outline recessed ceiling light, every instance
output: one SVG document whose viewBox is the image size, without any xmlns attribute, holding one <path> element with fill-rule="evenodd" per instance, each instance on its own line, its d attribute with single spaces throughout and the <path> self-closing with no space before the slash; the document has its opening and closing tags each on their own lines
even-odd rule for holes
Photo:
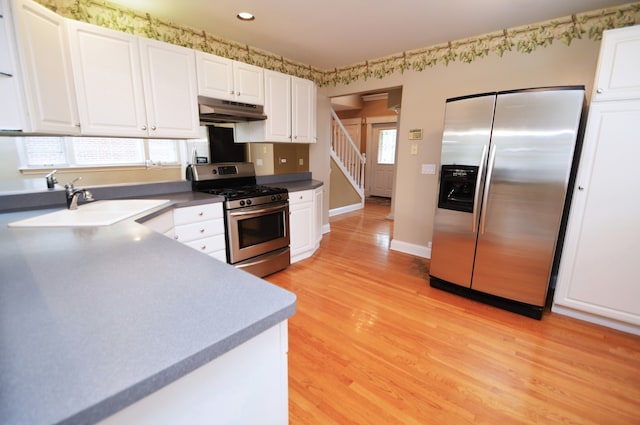
<svg viewBox="0 0 640 425">
<path fill-rule="evenodd" d="M 251 21 L 255 19 L 255 16 L 249 12 L 241 12 L 237 14 L 237 18 L 244 21 Z"/>
</svg>

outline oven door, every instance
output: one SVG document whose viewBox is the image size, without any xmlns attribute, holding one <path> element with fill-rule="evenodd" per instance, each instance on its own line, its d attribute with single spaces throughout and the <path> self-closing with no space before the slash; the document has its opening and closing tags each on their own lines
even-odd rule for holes
<svg viewBox="0 0 640 425">
<path fill-rule="evenodd" d="M 229 263 L 233 264 L 274 251 L 288 247 L 290 242 L 289 227 L 289 206 L 287 201 L 237 209 L 227 211 L 227 227 Z"/>
</svg>

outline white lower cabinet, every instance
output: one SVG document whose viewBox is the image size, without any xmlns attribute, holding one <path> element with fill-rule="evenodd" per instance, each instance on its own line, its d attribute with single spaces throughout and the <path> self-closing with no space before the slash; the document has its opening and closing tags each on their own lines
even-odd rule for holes
<svg viewBox="0 0 640 425">
<path fill-rule="evenodd" d="M 636 177 L 637 159 L 640 155 L 637 131 L 640 120 L 640 100 L 591 103 L 581 160 L 575 186 L 552 311 L 565 314 L 640 335 L 640 273 L 637 268 L 638 254 L 640 250 L 640 227 L 637 222 L 640 215 L 640 192 L 634 188 L 633 183 Z"/>
<path fill-rule="evenodd" d="M 195 206 L 176 208 L 142 223 L 151 229 L 221 261 L 226 262 L 226 248 L 225 231 L 222 207 L 221 203 L 213 203 Z"/>
<path fill-rule="evenodd" d="M 99 425 L 122 425 L 126 424 L 159 425 L 189 424 L 193 425 L 216 424 L 243 424 L 284 425 L 288 424 L 288 348 L 287 321 L 285 320 L 190 373 L 120 411 L 100 422 Z"/>
<path fill-rule="evenodd" d="M 320 229 L 318 223 L 322 221 L 322 197 L 317 196 L 318 193 L 322 194 L 322 187 L 317 189 L 293 192 L 289 192 L 290 226 L 290 240 L 291 262 L 292 263 L 311 257 L 318 247 L 322 234 Z"/>
</svg>

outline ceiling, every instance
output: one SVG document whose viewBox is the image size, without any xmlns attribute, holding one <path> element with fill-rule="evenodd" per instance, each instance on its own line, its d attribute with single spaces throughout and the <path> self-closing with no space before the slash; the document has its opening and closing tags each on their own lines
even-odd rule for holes
<svg viewBox="0 0 640 425">
<path fill-rule="evenodd" d="M 145 12 L 158 19 L 192 27 L 223 38 L 265 50 L 283 57 L 322 69 L 331 69 L 410 50 L 465 38 L 602 8 L 629 3 L 628 0 L 390 0 L 324 0 L 320 2 L 292 0 L 109 0 L 114 3 Z M 244 22 L 235 17 L 240 11 L 251 11 L 256 17 L 254 21 Z"/>
</svg>

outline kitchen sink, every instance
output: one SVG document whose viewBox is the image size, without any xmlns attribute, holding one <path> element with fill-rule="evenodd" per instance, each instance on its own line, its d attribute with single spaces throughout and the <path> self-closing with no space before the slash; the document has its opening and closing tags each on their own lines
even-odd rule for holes
<svg viewBox="0 0 640 425">
<path fill-rule="evenodd" d="M 75 210 L 66 209 L 44 214 L 26 219 L 9 223 L 8 227 L 72 227 L 95 226 L 108 226 L 123 220 L 162 206 L 167 205 L 170 201 L 166 199 L 125 199 L 121 200 L 105 200 L 88 203 L 80 206 Z"/>
</svg>

